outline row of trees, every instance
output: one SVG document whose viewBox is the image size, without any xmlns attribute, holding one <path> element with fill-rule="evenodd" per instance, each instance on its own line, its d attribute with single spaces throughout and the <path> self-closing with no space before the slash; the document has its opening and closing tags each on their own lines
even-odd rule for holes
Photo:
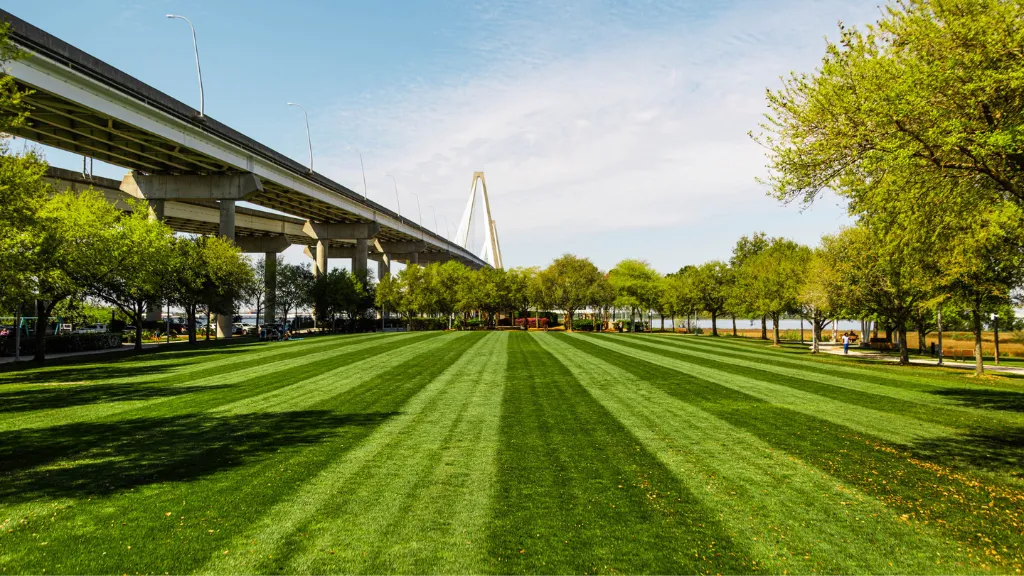
<svg viewBox="0 0 1024 576">
<path fill-rule="evenodd" d="M 755 139 L 769 151 L 771 172 L 765 182 L 774 196 L 786 202 L 812 203 L 826 189 L 845 197 L 858 225 L 825 238 L 812 257 L 813 282 L 806 289 L 815 310 L 870 312 L 885 319 L 903 335 L 909 325 L 927 326 L 940 307 L 963 310 L 975 333 L 976 373 L 982 373 L 981 328 L 988 314 L 1006 308 L 1022 281 L 1024 184 L 1024 142 L 1018 136 L 1024 113 L 1020 95 L 1024 86 L 1024 63 L 1019 50 L 1024 40 L 1024 4 L 1013 0 L 904 0 L 888 8 L 877 23 L 864 29 L 843 28 L 814 73 L 792 73 L 780 89 L 768 91 L 769 112 Z"/>
</svg>

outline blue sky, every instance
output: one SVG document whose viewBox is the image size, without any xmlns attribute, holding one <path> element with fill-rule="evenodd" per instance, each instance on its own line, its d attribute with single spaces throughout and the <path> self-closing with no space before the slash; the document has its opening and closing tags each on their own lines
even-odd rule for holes
<svg viewBox="0 0 1024 576">
<path fill-rule="evenodd" d="M 876 2 L 837 0 L 740 0 L 717 2 L 498 2 L 484 1 L 264 2 L 139 2 L 93 1 L 0 2 L 5 9 L 170 95 L 198 107 L 198 91 L 188 25 L 163 18 L 167 12 L 185 15 L 196 25 L 203 70 L 207 114 L 300 161 L 308 159 L 301 113 L 285 102 L 300 102 L 309 110 L 316 169 L 357 190 L 362 188 L 358 158 L 347 146 L 363 150 L 370 197 L 395 209 L 395 194 L 386 172 L 397 176 L 404 214 L 414 217 L 415 191 L 422 200 L 425 224 L 434 227 L 429 204 L 455 231 L 474 169 L 485 171 L 506 266 L 543 265 L 566 251 L 588 256 L 604 269 L 627 257 L 645 258 L 663 273 L 714 258 L 727 258 L 737 237 L 760 229 L 810 244 L 847 222 L 843 206 L 827 197 L 805 212 L 769 199 L 755 178 L 764 173 L 765 155 L 748 137 L 764 111 L 764 91 L 791 70 L 812 70 L 823 53 L 825 36 L 835 36 L 838 21 L 856 25 L 878 17 Z M 52 164 L 72 168 L 81 166 L 77 157 L 48 151 Z M 105 166 L 96 172 L 119 179 L 123 170 Z M 291 249 L 288 259 L 301 259 L 301 250 Z"/>
</svg>

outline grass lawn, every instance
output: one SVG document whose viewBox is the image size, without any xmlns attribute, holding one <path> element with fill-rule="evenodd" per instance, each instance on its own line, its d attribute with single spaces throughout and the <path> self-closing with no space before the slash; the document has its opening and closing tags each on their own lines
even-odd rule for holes
<svg viewBox="0 0 1024 576">
<path fill-rule="evenodd" d="M 962 371 L 870 365 L 834 356 L 813 358 L 802 348 L 771 349 L 760 342 L 670 335 L 463 332 L 352 335 L 281 343 L 173 350 L 126 359 L 0 373 L 0 573 L 370 572 L 539 573 L 650 572 L 1021 573 L 1024 562 L 1024 380 L 1004 376 L 975 380 Z"/>
</svg>

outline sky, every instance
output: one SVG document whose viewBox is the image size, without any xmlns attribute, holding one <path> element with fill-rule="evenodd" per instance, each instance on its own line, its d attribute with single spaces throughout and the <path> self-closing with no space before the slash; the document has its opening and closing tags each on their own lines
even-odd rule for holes
<svg viewBox="0 0 1024 576">
<path fill-rule="evenodd" d="M 309 159 L 301 111 L 285 104 L 296 101 L 308 108 L 315 169 L 352 189 L 363 190 L 357 147 L 363 155 L 369 197 L 416 220 L 422 216 L 424 226 L 454 235 L 465 205 L 474 170 L 484 172 L 506 267 L 544 265 L 565 252 L 585 256 L 606 270 L 623 258 L 645 259 L 662 273 L 714 259 L 727 259 L 738 237 L 760 231 L 809 244 L 849 223 L 842 200 L 828 195 L 806 210 L 774 200 L 756 179 L 767 174 L 765 151 L 749 138 L 765 114 L 765 89 L 776 88 L 790 71 L 812 71 L 821 60 L 827 38 L 837 37 L 838 23 L 861 24 L 878 18 L 878 3 L 870 0 L 572 1 L 463 1 L 283 2 L 64 0 L 0 2 L 0 7 L 195 108 L 199 99 L 191 37 L 186 22 L 165 19 L 167 12 L 187 16 L 196 27 L 203 74 L 206 114 L 305 164 Z M 52 165 L 80 169 L 81 157 L 45 149 Z M 96 163 L 96 174 L 120 179 L 125 170 Z M 295 246 L 285 254 L 292 261 L 304 260 Z"/>
</svg>

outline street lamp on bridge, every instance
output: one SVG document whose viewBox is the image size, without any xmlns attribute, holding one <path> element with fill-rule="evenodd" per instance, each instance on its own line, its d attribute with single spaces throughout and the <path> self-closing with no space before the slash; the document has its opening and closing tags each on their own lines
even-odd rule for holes
<svg viewBox="0 0 1024 576">
<path fill-rule="evenodd" d="M 192 33 L 195 55 L 197 70 L 200 93 L 200 109 L 199 114 L 200 118 L 204 118 L 204 95 L 200 64 L 199 55 L 196 37 L 196 33 L 193 25 L 190 20 L 183 16 L 172 14 L 167 14 L 166 17 L 170 19 L 180 19 L 186 21 L 190 27 Z"/>
<path fill-rule="evenodd" d="M 308 122 L 308 115 L 306 109 L 300 104 L 289 102 L 286 104 L 290 106 L 295 106 L 301 109 L 304 115 L 305 125 L 307 137 L 307 141 L 309 152 L 309 171 L 312 175 L 313 171 L 313 154 L 311 145 L 311 141 Z"/>
<path fill-rule="evenodd" d="M 393 175 L 387 174 L 384 175 L 392 179 L 394 184 L 394 188 L 396 196 L 397 207 L 397 211 L 400 221 L 401 219 L 400 199 L 397 186 L 397 181 Z"/>
</svg>

